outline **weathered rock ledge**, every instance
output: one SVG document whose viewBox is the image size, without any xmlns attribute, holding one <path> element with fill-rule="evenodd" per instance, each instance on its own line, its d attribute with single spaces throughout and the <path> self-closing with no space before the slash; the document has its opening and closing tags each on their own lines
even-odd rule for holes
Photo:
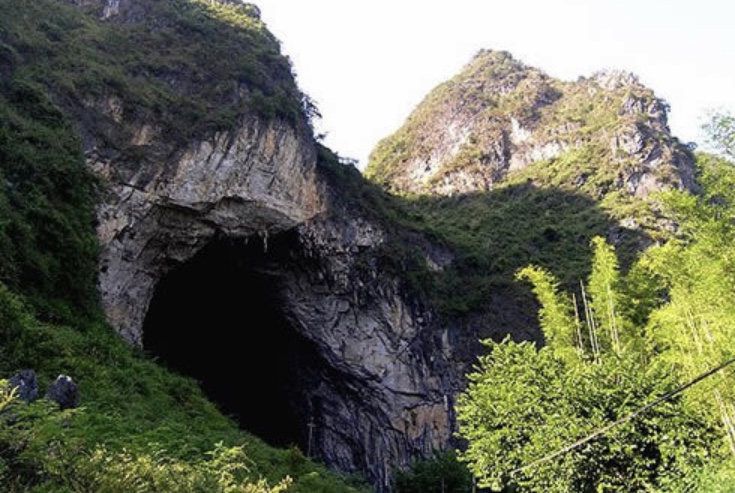
<svg viewBox="0 0 735 493">
<path fill-rule="evenodd" d="M 110 321 L 125 339 L 134 344 L 140 344 L 142 322 L 156 284 L 170 269 L 188 260 L 217 233 L 235 237 L 268 236 L 303 223 L 323 211 L 314 176 L 316 154 L 311 140 L 298 134 L 290 125 L 247 118 L 231 132 L 217 134 L 203 141 L 193 143 L 167 163 L 150 162 L 136 169 L 102 158 L 95 148 L 88 152 L 90 166 L 108 183 L 106 200 L 99 207 L 98 234 L 102 247 L 99 284 L 104 306 Z"/>
</svg>

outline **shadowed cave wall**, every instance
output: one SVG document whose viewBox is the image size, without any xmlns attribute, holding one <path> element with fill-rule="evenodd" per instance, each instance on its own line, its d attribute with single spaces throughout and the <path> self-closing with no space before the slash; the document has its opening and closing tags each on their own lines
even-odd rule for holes
<svg viewBox="0 0 735 493">
<path fill-rule="evenodd" d="M 317 405 L 308 394 L 325 366 L 313 343 L 297 332 L 279 307 L 279 283 L 283 281 L 278 269 L 292 245 L 293 237 L 286 233 L 270 240 L 267 249 L 260 237 L 249 241 L 216 238 L 189 261 L 170 272 L 158 285 L 146 316 L 143 329 L 143 342 L 145 350 L 172 369 L 198 380 L 206 394 L 219 405 L 222 411 L 237 420 L 242 427 L 275 446 L 295 445 L 308 452 L 308 424 Z"/>
<path fill-rule="evenodd" d="M 272 235 L 267 239 L 217 236 L 189 259 L 167 268 L 155 287 L 141 330 L 143 348 L 160 362 L 199 381 L 205 393 L 244 428 L 276 446 L 295 445 L 315 459 L 343 472 L 361 472 L 377 491 L 389 491 L 393 468 L 408 464 L 411 459 L 443 448 L 450 437 L 451 427 L 443 376 L 450 368 L 444 363 L 440 336 L 424 329 L 426 321 L 415 306 L 403 303 L 398 286 L 389 278 L 378 278 L 364 268 L 353 269 L 361 250 L 379 241 L 368 223 L 313 223 L 309 229 L 295 229 Z M 172 259 L 158 256 L 158 262 Z"/>
</svg>

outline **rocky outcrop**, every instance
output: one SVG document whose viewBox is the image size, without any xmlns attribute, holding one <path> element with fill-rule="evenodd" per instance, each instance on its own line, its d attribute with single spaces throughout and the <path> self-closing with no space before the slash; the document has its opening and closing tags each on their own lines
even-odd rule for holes
<svg viewBox="0 0 735 493">
<path fill-rule="evenodd" d="M 10 389 L 15 388 L 19 399 L 29 402 L 34 401 L 38 396 L 38 384 L 35 371 L 27 369 L 12 376 L 8 382 Z"/>
<path fill-rule="evenodd" d="M 63 375 L 59 375 L 53 383 L 49 387 L 44 397 L 49 400 L 56 402 L 61 410 L 73 409 L 79 406 L 79 390 L 77 385 L 70 376 Z"/>
<path fill-rule="evenodd" d="M 375 250 L 383 243 L 385 233 L 373 224 L 357 217 L 319 221 L 300 227 L 299 267 L 289 270 L 284 287 L 284 310 L 303 334 L 315 341 L 328 365 L 342 375 L 339 382 L 323 381 L 313 386 L 311 401 L 317 400 L 322 403 L 317 430 L 320 457 L 328 463 L 337 465 L 344 470 L 365 470 L 376 484 L 386 488 L 395 468 L 404 466 L 416 458 L 446 448 L 451 441 L 454 428 L 452 401 L 456 386 L 448 369 L 448 344 L 432 326 L 431 312 L 396 279 L 370 265 L 376 258 Z M 350 391 L 334 392 L 345 384 Z"/>
<path fill-rule="evenodd" d="M 123 166 L 113 160 L 103 158 L 99 149 L 88 150 L 89 165 L 108 183 L 106 200 L 100 205 L 98 233 L 102 246 L 99 282 L 103 303 L 109 319 L 121 334 L 131 343 L 140 344 L 143 318 L 157 282 L 173 267 L 188 260 L 217 233 L 236 237 L 267 236 L 303 223 L 323 211 L 314 176 L 315 152 L 312 140 L 288 124 L 246 117 L 236 128 L 190 144 L 167 163 L 153 162 L 137 167 Z"/>
<path fill-rule="evenodd" d="M 104 193 L 97 209 L 97 230 L 101 248 L 99 259 L 99 293 L 110 324 L 131 345 L 143 346 L 145 323 L 152 299 L 169 275 L 182 269 L 204 249 L 219 241 L 263 246 L 253 269 L 272 281 L 280 315 L 287 320 L 294 337 L 315 349 L 315 356 L 294 355 L 296 370 L 291 379 L 288 407 L 293 408 L 303 436 L 311 429 L 310 454 L 340 470 L 365 473 L 378 490 L 388 489 L 394 469 L 449 445 L 453 430 L 452 394 L 457 387 L 443 352 L 448 342 L 431 329 L 432 312 L 406 289 L 399 277 L 382 274 L 375 263 L 387 234 L 378 222 L 366 219 L 356 210 L 336 212 L 330 198 L 342 193 L 319 176 L 315 141 L 305 118 L 291 120 L 244 114 L 228 129 L 196 133 L 186 141 L 170 140 L 166 122 L 144 119 L 116 92 L 86 97 L 70 108 L 83 139 L 87 163 L 102 180 Z M 98 17 L 109 22 L 135 22 L 147 6 L 143 0 L 76 2 L 99 8 Z M 184 80 L 171 84 L 179 92 L 189 84 Z M 195 331 L 199 328 L 183 326 L 177 330 Z"/>
<path fill-rule="evenodd" d="M 43 398 L 56 402 L 61 410 L 77 408 L 79 404 L 79 391 L 77 386 L 71 377 L 64 375 L 59 375 L 54 382 L 50 384 Z M 28 402 L 35 401 L 38 397 L 38 383 L 36 374 L 34 370 L 26 369 L 12 376 L 8 381 L 8 385 L 10 389 L 15 389 L 16 394 L 19 399 Z"/>
<path fill-rule="evenodd" d="M 687 188 L 693 184 L 691 154 L 671 136 L 667 122 L 668 106 L 641 83 L 635 75 L 621 71 L 604 71 L 574 82 L 559 81 L 523 64 L 504 52 L 482 51 L 457 76 L 436 88 L 416 109 L 399 131 L 379 143 L 372 155 L 365 174 L 397 193 L 451 195 L 489 191 L 534 163 L 551 163 L 559 159 L 591 162 L 601 173 L 618 173 L 616 187 L 635 197 L 644 198 L 652 192 L 666 187 Z M 567 183 L 572 187 L 582 185 L 586 177 L 580 174 Z"/>
</svg>

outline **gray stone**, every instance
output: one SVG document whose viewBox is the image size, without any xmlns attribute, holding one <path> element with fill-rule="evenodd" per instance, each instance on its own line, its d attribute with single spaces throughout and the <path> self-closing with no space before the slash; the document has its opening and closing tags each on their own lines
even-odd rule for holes
<svg viewBox="0 0 735 493">
<path fill-rule="evenodd" d="M 16 388 L 18 397 L 22 400 L 29 402 L 35 400 L 38 396 L 38 387 L 36 375 L 33 370 L 28 369 L 20 372 L 10 378 L 9 382 L 10 388 Z"/>
<path fill-rule="evenodd" d="M 406 125 L 392 138 L 413 143 L 378 165 L 390 168 L 389 188 L 399 193 L 453 196 L 489 191 L 506 180 L 513 173 L 535 163 L 555 160 L 581 149 L 588 153 L 593 144 L 609 145 L 614 157 L 612 164 L 621 168 L 629 164 L 640 165 L 649 178 L 642 188 L 620 187 L 634 197 L 647 197 L 651 192 L 665 188 L 690 188 L 693 159 L 671 134 L 667 120 L 668 105 L 640 82 L 636 75 L 623 71 L 603 71 L 575 82 L 557 81 L 500 53 L 480 52 L 450 84 L 440 86 L 410 115 Z M 595 130 L 589 119 L 573 108 L 586 106 L 606 115 L 607 128 Z M 513 94 L 512 104 L 503 98 Z"/>
<path fill-rule="evenodd" d="M 71 377 L 64 375 L 59 375 L 55 381 L 51 385 L 45 394 L 45 398 L 57 402 L 62 410 L 66 409 L 70 409 L 78 407 L 79 397 L 78 387 Z"/>
</svg>

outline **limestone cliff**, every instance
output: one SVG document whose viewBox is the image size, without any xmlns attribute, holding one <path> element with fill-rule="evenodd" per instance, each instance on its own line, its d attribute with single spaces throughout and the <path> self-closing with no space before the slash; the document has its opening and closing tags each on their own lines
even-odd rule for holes
<svg viewBox="0 0 735 493">
<path fill-rule="evenodd" d="M 278 402 L 294 424 L 292 440 L 332 467 L 365 474 L 379 490 L 388 489 L 394 469 L 449 445 L 453 428 L 451 401 L 456 375 L 447 373 L 446 341 L 430 329 L 433 313 L 397 274 L 382 273 L 377 266 L 388 234 L 377 217 L 343 205 L 339 183 L 330 180 L 308 123 L 309 114 L 273 40 L 261 24 L 255 7 L 237 2 L 175 2 L 181 10 L 205 27 L 187 23 L 162 5 L 146 0 L 86 0 L 69 2 L 86 12 L 81 21 L 129 45 L 145 44 L 162 49 L 160 39 L 166 39 L 165 53 L 143 53 L 127 66 L 120 67 L 117 60 L 99 59 L 119 80 L 102 82 L 93 92 L 59 91 L 55 95 L 74 121 L 83 142 L 86 162 L 101 180 L 102 197 L 97 207 L 97 231 L 100 242 L 98 293 L 110 324 L 125 340 L 173 363 L 179 357 L 172 348 L 183 347 L 183 338 L 196 347 L 192 357 L 218 359 L 204 348 L 222 353 L 241 340 L 234 336 L 262 318 L 284 321 L 283 346 L 268 349 L 289 354 L 287 380 L 274 380 L 271 386 L 289 386 Z M 186 309 L 169 300 L 177 279 L 193 289 L 204 280 L 189 277 L 189 266 L 204 262 L 204 272 L 225 257 L 232 263 L 221 268 L 261 281 L 260 289 L 277 302 L 266 309 L 243 298 L 237 301 L 252 312 L 232 321 L 231 332 L 201 327 L 215 323 L 214 301 L 191 300 L 202 305 L 191 321 L 178 318 L 175 313 Z M 205 59 L 210 43 L 230 44 L 247 63 L 242 65 Z M 166 53 L 195 51 L 191 60 L 168 60 Z M 255 348 L 243 348 L 232 356 L 232 372 L 244 371 L 236 356 Z M 161 306 L 163 323 L 152 322 L 151 305 Z M 190 375 L 208 384 L 205 369 Z M 243 427 L 263 429 L 264 423 L 243 423 Z M 208 277 L 206 283 L 226 283 L 225 278 Z M 187 49 L 176 43 L 193 42 L 202 44 Z M 211 287 L 227 297 L 228 286 Z M 161 108 L 150 93 L 170 104 Z M 227 23 L 234 19 L 243 24 L 235 28 Z M 283 423 L 271 422 L 264 425 L 275 429 Z M 260 334 L 247 336 L 256 344 Z M 265 386 L 265 393 L 282 392 Z"/>
<path fill-rule="evenodd" d="M 632 74 L 620 71 L 605 71 L 571 82 L 557 80 L 512 58 L 507 52 L 487 51 L 479 52 L 458 75 L 434 89 L 407 119 L 404 127 L 378 144 L 372 154 L 366 175 L 398 193 L 451 195 L 491 190 L 513 178 L 533 163 L 552 164 L 567 157 L 586 153 L 573 163 L 579 168 L 551 185 L 567 185 L 581 190 L 590 174 L 589 168 L 593 166 L 596 179 L 614 182 L 596 186 L 593 192 L 601 195 L 619 189 L 632 196 L 642 198 L 663 187 L 688 187 L 692 185 L 691 159 L 686 149 L 671 136 L 667 123 L 668 106 Z"/>
<path fill-rule="evenodd" d="M 309 136 L 282 122 L 245 117 L 237 127 L 227 132 L 219 132 L 204 140 L 192 143 L 164 166 L 157 162 L 131 170 L 112 160 L 101 159 L 99 149 L 89 150 L 88 163 L 108 182 L 106 199 L 99 207 L 98 233 L 102 247 L 99 284 L 103 302 L 111 323 L 133 344 L 140 344 L 143 318 L 157 282 L 173 267 L 189 259 L 217 234 L 239 237 L 258 236 L 264 238 L 303 223 L 323 211 L 314 176 L 315 152 Z"/>
</svg>

